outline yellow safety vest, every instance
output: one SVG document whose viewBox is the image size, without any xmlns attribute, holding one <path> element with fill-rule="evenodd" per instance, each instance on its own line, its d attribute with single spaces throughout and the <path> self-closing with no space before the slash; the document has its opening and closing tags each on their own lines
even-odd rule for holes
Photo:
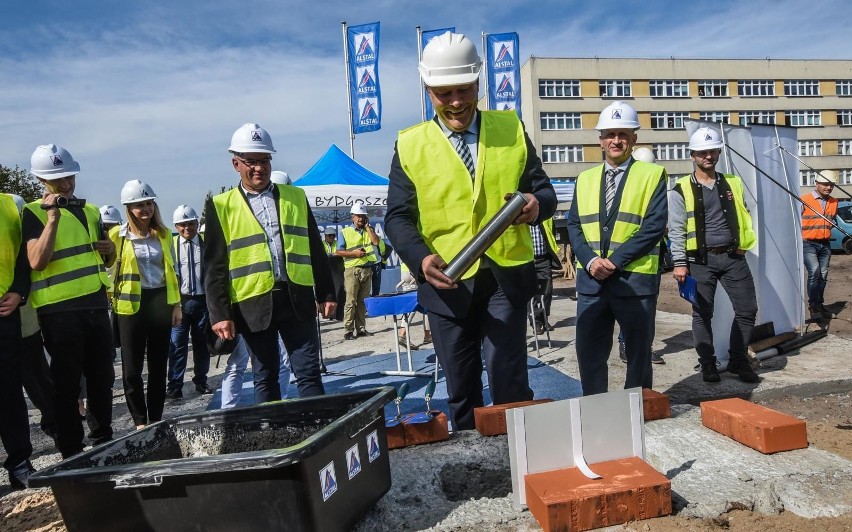
<svg viewBox="0 0 852 532">
<path fill-rule="evenodd" d="M 14 200 L 6 194 L 0 194 L 0 296 L 5 295 L 13 283 L 17 258 L 20 248 L 22 236 L 21 231 L 21 219 Z"/>
<path fill-rule="evenodd" d="M 615 219 L 608 249 L 610 254 L 627 241 L 639 230 L 647 212 L 652 197 L 665 173 L 663 167 L 639 161 L 633 161 L 622 178 L 623 190 Z M 600 212 L 601 200 L 601 185 L 605 168 L 604 163 L 581 173 L 577 179 L 574 196 L 583 233 L 588 244 L 598 255 L 602 255 L 601 236 L 601 221 L 604 215 Z M 658 271 L 659 257 L 659 243 L 647 255 L 638 258 L 627 264 L 623 270 L 643 274 L 656 275 Z M 582 269 L 585 265 L 578 262 L 577 267 Z"/>
<path fill-rule="evenodd" d="M 471 181 L 470 174 L 441 128 L 433 121 L 424 122 L 400 132 L 397 144 L 400 164 L 415 186 L 419 213 L 418 228 L 429 248 L 449 263 L 505 203 L 504 194 L 517 191 L 527 160 L 527 150 L 523 127 L 515 111 L 480 111 L 481 119 L 475 178 Z M 533 248 L 529 228 L 524 225 L 511 225 L 486 252 L 487 256 L 500 266 L 513 267 L 533 261 Z M 480 266 L 478 260 L 461 278 L 466 279 L 474 276 Z"/>
<path fill-rule="evenodd" d="M 256 218 L 247 201 L 237 187 L 226 192 L 213 197 L 213 203 L 220 221 L 228 251 L 230 280 L 229 289 L 231 301 L 235 303 L 272 291 L 274 283 L 271 253 L 265 232 Z M 305 286 L 313 286 L 314 282 L 310 252 L 307 199 L 303 190 L 294 186 L 276 185 L 279 193 L 278 208 L 278 218 L 282 236 L 287 276 L 290 282 Z"/>
<path fill-rule="evenodd" d="M 141 276 L 132 241 L 119 235 L 122 226 L 116 226 L 110 230 L 109 237 L 116 246 L 118 257 L 116 264 L 121 260 L 120 271 L 115 271 L 115 290 L 117 302 L 114 306 L 114 311 L 121 315 L 132 315 L 139 311 L 141 300 Z M 173 253 L 170 247 L 172 241 L 170 232 L 164 229 L 158 232 L 158 239 L 162 248 L 167 295 L 167 303 L 172 305 L 180 302 L 180 293 L 173 258 Z"/>
<path fill-rule="evenodd" d="M 111 286 L 103 260 L 92 244 L 100 238 L 100 214 L 97 207 L 87 203 L 83 208 L 87 224 L 85 228 L 77 217 L 66 209 L 59 208 L 60 217 L 56 235 L 52 257 L 46 268 L 41 271 L 32 270 L 30 300 L 34 308 L 57 303 L 93 293 Z M 41 200 L 25 205 L 43 224 L 47 224 L 47 211 L 41 209 Z"/>
<path fill-rule="evenodd" d="M 554 255 L 558 256 L 559 252 L 559 248 L 556 242 L 554 232 L 554 224 L 553 217 L 544 221 L 541 225 L 548 244 Z"/>
<path fill-rule="evenodd" d="M 334 255 L 334 254 L 336 250 L 336 241 L 330 244 L 327 240 L 323 239 L 323 244 L 327 255 Z"/>
<path fill-rule="evenodd" d="M 751 217 L 744 204 L 744 187 L 740 177 L 730 174 L 722 174 L 732 192 L 738 226 L 737 247 L 744 250 L 752 249 L 756 243 L 756 235 L 753 230 Z M 694 252 L 698 250 L 697 230 L 695 212 L 696 203 L 691 181 L 691 175 L 687 175 L 680 178 L 676 182 L 683 194 L 686 214 L 686 240 L 685 247 L 687 252 Z"/>
<path fill-rule="evenodd" d="M 342 234 L 345 246 L 345 251 L 353 251 L 362 248 L 366 251 L 366 256 L 358 258 L 344 258 L 344 268 L 351 268 L 379 262 L 380 258 L 376 253 L 375 248 L 370 239 L 366 229 L 359 233 L 353 226 L 343 227 Z M 379 237 L 378 254 L 384 253 L 385 247 L 383 240 Z"/>
</svg>

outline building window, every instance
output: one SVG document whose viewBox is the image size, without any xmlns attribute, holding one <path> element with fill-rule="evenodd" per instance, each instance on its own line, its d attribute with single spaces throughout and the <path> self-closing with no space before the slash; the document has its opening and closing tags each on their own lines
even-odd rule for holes
<svg viewBox="0 0 852 532">
<path fill-rule="evenodd" d="M 820 94 L 818 80 L 785 80 L 784 85 L 784 95 L 793 97 L 800 96 L 819 96 Z"/>
<path fill-rule="evenodd" d="M 838 125 L 843 126 L 848 126 L 852 125 L 852 110 L 837 110 L 837 121 Z"/>
<path fill-rule="evenodd" d="M 712 122 L 723 123 L 728 124 L 730 119 L 730 113 L 726 111 L 709 111 L 705 112 L 699 112 L 699 119 L 703 121 Z"/>
<path fill-rule="evenodd" d="M 852 140 L 838 140 L 838 155 L 852 155 Z"/>
<path fill-rule="evenodd" d="M 575 98 L 580 97 L 580 80 L 556 79 L 539 79 L 539 96 L 543 98 Z"/>
<path fill-rule="evenodd" d="M 773 80 L 738 80 L 738 95 L 742 97 L 750 97 L 775 96 L 775 84 Z"/>
<path fill-rule="evenodd" d="M 600 97 L 630 97 L 632 93 L 631 88 L 631 80 L 599 80 Z"/>
<path fill-rule="evenodd" d="M 821 126 L 821 115 L 819 111 L 809 110 L 801 110 L 797 111 L 785 111 L 785 125 L 796 127 Z"/>
<path fill-rule="evenodd" d="M 649 83 L 650 97 L 689 97 L 688 84 L 686 80 L 651 80 Z"/>
<path fill-rule="evenodd" d="M 852 96 L 852 80 L 836 80 L 836 92 L 837 96 Z"/>
<path fill-rule="evenodd" d="M 689 159 L 689 155 L 687 147 L 688 143 L 669 143 L 665 144 L 654 144 L 653 147 L 654 154 L 657 160 L 682 160 Z"/>
<path fill-rule="evenodd" d="M 544 112 L 540 114 L 541 130 L 560 130 L 581 129 L 581 113 L 557 112 Z"/>
<path fill-rule="evenodd" d="M 542 162 L 547 163 L 556 163 L 583 162 L 583 147 L 579 145 L 544 145 L 542 148 Z"/>
<path fill-rule="evenodd" d="M 840 180 L 842 185 L 848 185 L 852 184 L 852 170 L 848 169 L 845 169 L 840 172 Z"/>
<path fill-rule="evenodd" d="M 815 171 L 807 170 L 800 170 L 800 186 L 814 186 L 815 180 L 817 174 Z"/>
<path fill-rule="evenodd" d="M 698 93 L 699 97 L 728 97 L 728 80 L 698 80 Z"/>
<path fill-rule="evenodd" d="M 683 129 L 684 125 L 683 120 L 689 118 L 689 113 L 685 112 L 651 112 L 651 124 L 653 129 Z"/>
<path fill-rule="evenodd" d="M 822 142 L 818 140 L 814 140 L 806 141 L 801 140 L 797 142 L 798 146 L 798 152 L 800 156 L 822 156 Z"/>
<path fill-rule="evenodd" d="M 775 111 L 739 111 L 739 125 L 744 126 L 751 124 L 761 124 L 770 125 L 775 124 Z"/>
</svg>

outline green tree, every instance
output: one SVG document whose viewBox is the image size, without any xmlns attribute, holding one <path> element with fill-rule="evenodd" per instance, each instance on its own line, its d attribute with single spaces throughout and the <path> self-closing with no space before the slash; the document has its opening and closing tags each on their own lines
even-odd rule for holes
<svg viewBox="0 0 852 532">
<path fill-rule="evenodd" d="M 205 199 L 202 209 L 201 216 L 199 222 L 199 227 L 205 224 L 206 216 L 206 210 L 208 202 L 213 196 L 213 192 L 208 190 Z M 234 188 L 233 186 L 227 187 L 221 185 L 219 193 L 223 193 L 229 190 Z"/>
<path fill-rule="evenodd" d="M 30 202 L 42 197 L 43 187 L 36 177 L 29 172 L 17 166 L 13 169 L 0 164 L 0 192 L 20 195 L 25 201 Z"/>
</svg>

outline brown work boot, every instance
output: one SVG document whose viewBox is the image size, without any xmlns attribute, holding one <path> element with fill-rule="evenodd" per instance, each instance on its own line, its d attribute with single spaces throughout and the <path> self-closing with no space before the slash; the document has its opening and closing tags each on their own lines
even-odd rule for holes
<svg viewBox="0 0 852 532">
<path fill-rule="evenodd" d="M 421 345 L 429 344 L 432 343 L 432 338 L 431 331 L 425 331 L 424 333 L 424 337 L 423 341 Z"/>
<path fill-rule="evenodd" d="M 737 375 L 743 382 L 750 383 L 759 383 L 761 379 L 754 371 L 746 358 L 744 357 L 741 359 L 730 360 L 728 364 L 727 371 Z"/>
</svg>

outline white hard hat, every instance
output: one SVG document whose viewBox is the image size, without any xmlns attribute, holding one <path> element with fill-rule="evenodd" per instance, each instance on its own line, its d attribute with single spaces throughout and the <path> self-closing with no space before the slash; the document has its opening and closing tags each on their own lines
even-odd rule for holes
<svg viewBox="0 0 852 532">
<path fill-rule="evenodd" d="M 707 127 L 701 127 L 694 132 L 690 137 L 690 140 L 688 148 L 691 151 L 699 151 L 721 149 L 723 146 L 720 133 L 714 129 Z"/>
<path fill-rule="evenodd" d="M 60 146 L 52 144 L 41 145 L 36 148 L 31 157 L 31 173 L 42 179 L 51 180 L 58 179 L 75 175 L 80 172 L 80 167 L 68 151 Z"/>
<path fill-rule="evenodd" d="M 198 230 L 199 233 L 204 233 L 206 229 L 206 224 L 201 224 Z"/>
<path fill-rule="evenodd" d="M 271 171 L 271 181 L 276 184 L 285 185 L 291 185 L 292 181 L 287 173 L 283 171 Z"/>
<path fill-rule="evenodd" d="M 253 123 L 246 123 L 236 130 L 232 136 L 231 143 L 228 150 L 234 153 L 275 153 L 276 151 L 268 132 L 257 124 Z"/>
<path fill-rule="evenodd" d="M 26 202 L 23 197 L 20 196 L 16 194 L 9 193 L 8 195 L 11 196 L 15 203 L 19 212 L 20 213 L 23 209 Z"/>
<path fill-rule="evenodd" d="M 632 155 L 635 160 L 640 161 L 647 163 L 654 164 L 656 163 L 656 159 L 654 154 L 652 150 L 646 147 L 639 147 L 634 149 Z"/>
<path fill-rule="evenodd" d="M 599 131 L 610 129 L 639 129 L 638 115 L 634 108 L 624 101 L 615 101 L 609 105 L 600 113 L 598 122 L 596 128 Z"/>
<path fill-rule="evenodd" d="M 825 170 L 820 170 L 815 179 L 815 183 L 833 184 L 837 184 L 838 175 L 836 171 L 834 170 L 823 169 Z"/>
<path fill-rule="evenodd" d="M 366 215 L 368 214 L 362 203 L 354 203 L 350 211 L 351 215 Z"/>
<path fill-rule="evenodd" d="M 143 201 L 156 200 L 157 197 L 150 185 L 139 180 L 131 180 L 126 182 L 121 191 L 121 204 L 126 205 Z"/>
<path fill-rule="evenodd" d="M 192 221 L 198 221 L 199 218 L 195 210 L 187 205 L 179 205 L 173 214 L 173 223 L 175 224 L 187 222 Z"/>
<path fill-rule="evenodd" d="M 453 33 L 449 31 L 431 39 L 424 48 L 422 54 L 422 59 L 419 64 L 419 71 L 424 84 L 431 87 L 438 87 L 469 84 L 478 80 L 482 62 L 472 41 L 462 34 Z"/>
<path fill-rule="evenodd" d="M 111 205 L 104 205 L 99 209 L 101 216 L 102 222 L 110 224 L 121 224 L 122 220 L 119 212 L 117 208 Z"/>
</svg>

